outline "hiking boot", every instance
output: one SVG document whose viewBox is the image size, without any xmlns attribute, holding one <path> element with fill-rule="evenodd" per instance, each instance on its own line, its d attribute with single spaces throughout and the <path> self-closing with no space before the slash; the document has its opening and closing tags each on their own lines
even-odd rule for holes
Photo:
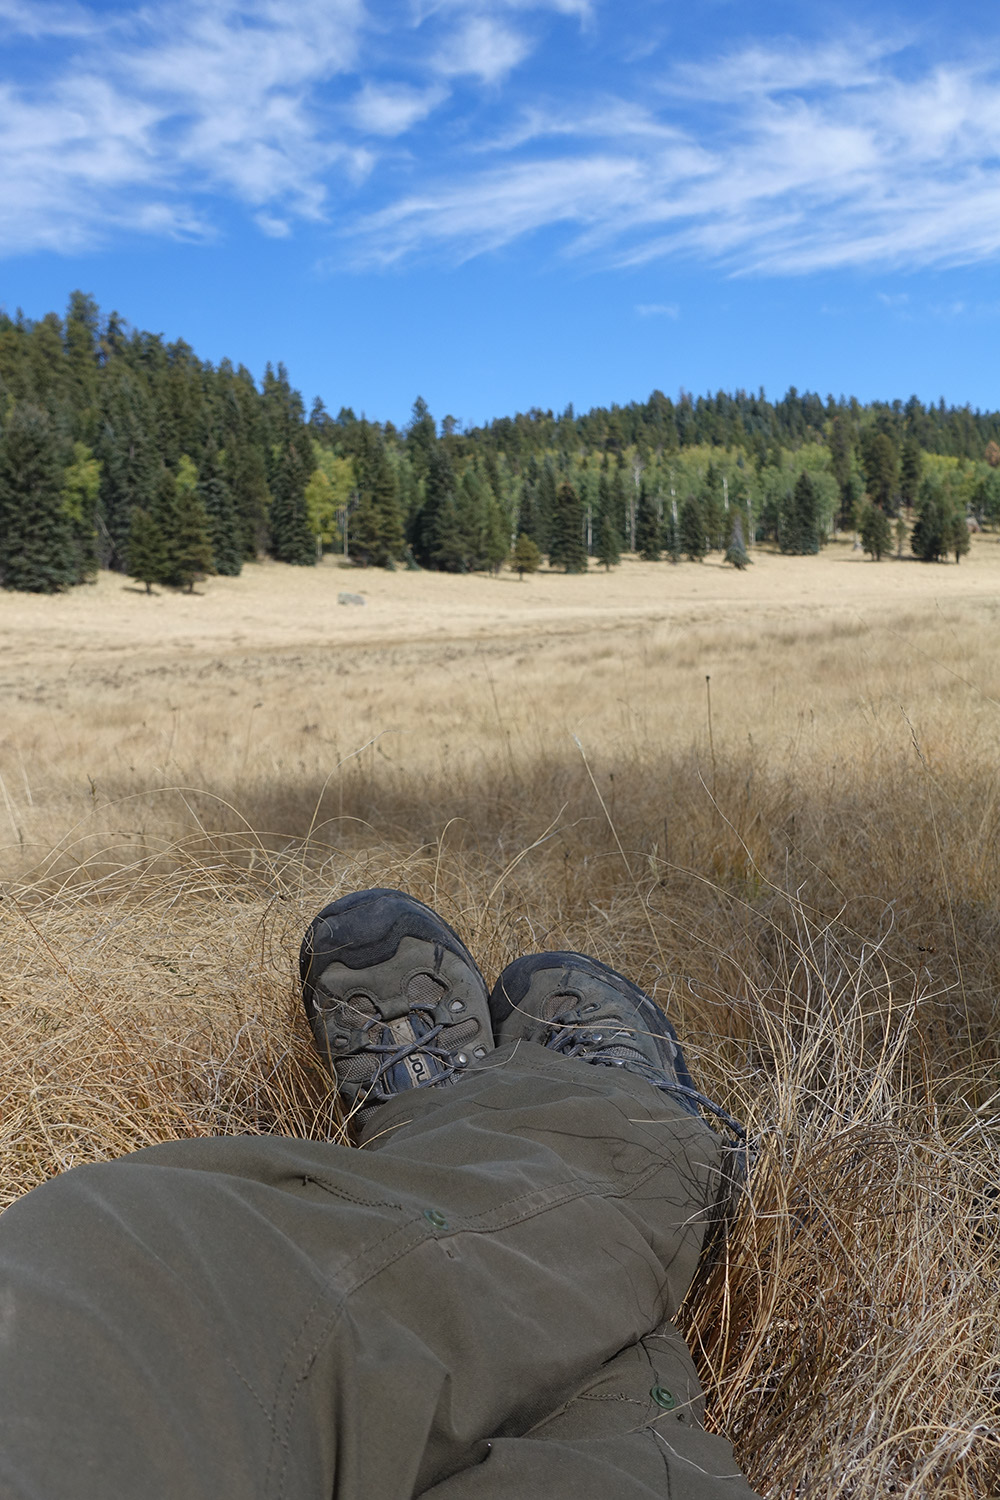
<svg viewBox="0 0 1000 1500">
<path fill-rule="evenodd" d="M 402 891 L 374 889 L 346 895 L 324 908 L 309 926 L 299 957 L 304 1005 L 317 1047 L 330 1068 L 354 1125 L 363 1125 L 378 1107 L 404 1090 L 451 1083 L 486 1057 L 494 1045 L 485 983 L 473 958 L 452 928 L 429 907 Z"/>
<path fill-rule="evenodd" d="M 575 952 L 547 952 L 519 958 L 505 968 L 494 987 L 489 1003 L 497 1045 L 519 1038 L 592 1063 L 624 1068 L 671 1095 L 685 1110 L 697 1115 L 701 1107 L 725 1122 L 742 1138 L 742 1127 L 696 1089 L 674 1029 L 658 1006 L 629 980 L 601 962 Z"/>
</svg>

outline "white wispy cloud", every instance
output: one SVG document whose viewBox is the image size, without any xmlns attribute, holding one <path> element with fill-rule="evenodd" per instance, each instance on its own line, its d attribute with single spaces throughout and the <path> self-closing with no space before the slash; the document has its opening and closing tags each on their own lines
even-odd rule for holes
<svg viewBox="0 0 1000 1500">
<path fill-rule="evenodd" d="M 352 102 L 351 111 L 354 122 L 361 131 L 388 137 L 393 137 L 403 134 L 428 117 L 448 96 L 448 90 L 442 86 L 419 89 L 404 84 L 390 83 L 382 85 L 367 82 Z"/>
<path fill-rule="evenodd" d="M 0 247 L 10 253 L 37 248 L 82 249 L 123 228 L 183 238 L 214 233 L 205 198 L 218 191 L 256 208 L 279 204 L 282 212 L 259 220 L 265 234 L 290 214 L 316 218 L 324 211 L 327 173 L 336 166 L 352 176 L 365 169 L 366 156 L 350 143 L 330 139 L 315 114 L 311 89 L 355 65 L 364 15 L 360 0 L 298 0 L 294 8 L 272 0 L 210 5 L 207 0 L 185 0 L 152 12 L 136 12 L 93 44 L 94 31 L 83 8 L 58 7 L 46 27 L 79 40 L 82 50 L 69 53 L 64 69 L 0 86 L 0 149 L 4 162 L 4 211 Z M 0 20 L 36 39 L 17 0 L 0 0 Z"/>
<path fill-rule="evenodd" d="M 680 314 L 679 304 L 674 303 L 645 303 L 636 305 L 635 310 L 638 316 L 643 318 L 656 317 L 665 317 L 676 320 Z"/>
<path fill-rule="evenodd" d="M 809 47 L 800 41 L 762 41 L 684 62 L 657 63 L 651 54 L 617 74 L 587 29 L 617 24 L 606 0 L 419 0 L 406 10 L 387 0 L 170 0 L 156 8 L 91 9 L 83 0 L 0 0 L 0 34 L 14 40 L 19 72 L 0 73 L 0 150 L 4 164 L 0 251 L 79 249 L 126 230 L 188 238 L 215 235 L 222 204 L 239 203 L 263 235 L 289 238 L 305 220 L 345 238 L 341 259 L 385 266 L 428 254 L 457 262 L 550 229 L 565 255 L 623 268 L 683 256 L 741 273 L 801 274 L 843 267 L 915 268 L 994 260 L 1000 253 L 1000 68 L 989 49 L 922 62 L 911 35 L 855 35 Z M 562 51 L 528 75 L 523 68 L 556 33 Z"/>
<path fill-rule="evenodd" d="M 46 37 L 76 37 L 93 35 L 101 29 L 102 21 L 80 5 L 52 3 L 43 6 L 30 0 L 0 0 L 0 33 L 37 40 Z"/>
<path fill-rule="evenodd" d="M 494 83 L 506 76 L 526 58 L 531 50 L 530 41 L 522 32 L 494 17 L 483 14 L 464 18 L 434 57 L 434 66 L 445 77 L 471 75 L 489 83 Z"/>
<path fill-rule="evenodd" d="M 709 259 L 734 272 L 802 273 L 839 267 L 948 265 L 993 258 L 1000 250 L 1000 68 L 945 62 L 917 74 L 892 71 L 899 43 L 828 47 L 809 58 L 800 47 L 768 52 L 760 46 L 719 59 L 718 66 L 685 67 L 661 80 L 661 103 L 606 100 L 598 112 L 530 108 L 493 140 L 496 153 L 532 159 L 483 166 L 406 194 L 354 227 L 369 255 L 388 263 L 426 250 L 465 258 L 547 226 L 563 225 L 568 255 L 600 255 L 602 263 L 633 267 L 666 257 Z M 689 112 L 700 86 L 702 106 L 727 96 L 728 109 L 705 108 L 694 124 Z M 547 143 L 543 157 L 532 148 Z"/>
</svg>

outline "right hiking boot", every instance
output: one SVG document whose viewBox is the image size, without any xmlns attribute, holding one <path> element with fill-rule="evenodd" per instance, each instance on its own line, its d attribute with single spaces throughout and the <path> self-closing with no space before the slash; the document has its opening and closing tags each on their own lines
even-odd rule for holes
<svg viewBox="0 0 1000 1500">
<path fill-rule="evenodd" d="M 675 1031 L 660 1008 L 633 983 L 603 963 L 578 953 L 560 951 L 524 956 L 507 965 L 494 986 L 489 1003 L 497 1046 L 520 1039 L 592 1064 L 621 1068 L 644 1078 L 694 1116 L 706 1110 L 733 1132 L 735 1143 L 722 1142 L 717 1191 L 707 1211 L 699 1274 L 706 1274 L 725 1245 L 749 1169 L 745 1130 L 724 1110 L 696 1089 Z"/>
<path fill-rule="evenodd" d="M 740 1126 L 695 1087 L 674 1028 L 659 1007 L 632 982 L 598 960 L 574 952 L 556 951 L 524 956 L 507 965 L 494 986 L 489 1003 L 497 1045 L 519 1038 L 594 1064 L 623 1068 L 645 1078 L 693 1115 L 703 1108 L 727 1124 L 741 1139 L 745 1135 Z"/>
<path fill-rule="evenodd" d="M 630 981 L 602 963 L 579 953 L 556 951 L 523 956 L 506 967 L 494 987 L 489 1003 L 497 1044 L 519 1038 L 589 1062 L 626 1068 L 669 1090 L 688 1111 L 698 1112 L 691 1099 L 698 1097 L 674 1029 L 661 1010 Z"/>
<path fill-rule="evenodd" d="M 352 893 L 326 906 L 311 923 L 302 945 L 300 961 L 303 1000 L 316 1045 L 331 1071 L 354 1126 L 364 1125 L 379 1106 L 407 1089 L 451 1084 L 486 1057 L 494 1046 L 486 985 L 473 957 L 453 929 L 429 907 L 402 891 L 380 888 Z"/>
</svg>

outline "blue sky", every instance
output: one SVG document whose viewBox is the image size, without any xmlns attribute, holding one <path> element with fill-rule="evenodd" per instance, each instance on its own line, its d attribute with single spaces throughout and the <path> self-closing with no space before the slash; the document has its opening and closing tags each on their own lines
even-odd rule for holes
<svg viewBox="0 0 1000 1500">
<path fill-rule="evenodd" d="M 536 405 L 558 409 L 646 398 L 651 390 L 798 389 L 1000 407 L 995 350 L 1000 332 L 1000 54 L 992 7 L 768 4 L 669 0 L 369 0 L 158 0 L 157 6 L 60 0 L 0 0 L 0 304 L 33 317 L 62 308 L 78 286 L 140 327 L 187 339 L 204 358 L 244 362 L 259 376 L 266 360 L 283 360 L 303 394 L 403 424 L 418 392 L 437 414 L 473 423 Z"/>
</svg>

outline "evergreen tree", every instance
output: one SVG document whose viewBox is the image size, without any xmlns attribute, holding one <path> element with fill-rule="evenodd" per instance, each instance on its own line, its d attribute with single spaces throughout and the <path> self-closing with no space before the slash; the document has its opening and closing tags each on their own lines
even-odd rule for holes
<svg viewBox="0 0 1000 1500">
<path fill-rule="evenodd" d="M 634 507 L 629 504 L 629 494 L 624 467 L 619 458 L 610 482 L 611 494 L 611 514 L 618 534 L 623 537 L 628 550 L 634 552 L 637 544 L 635 525 L 636 519 Z"/>
<path fill-rule="evenodd" d="M 128 543 L 127 560 L 127 571 L 129 576 L 145 585 L 146 594 L 152 594 L 152 583 L 165 581 L 168 567 L 166 546 L 158 525 L 152 515 L 140 507 L 136 507 L 132 513 Z"/>
<path fill-rule="evenodd" d="M 636 523 L 636 541 L 638 553 L 644 561 L 659 561 L 661 557 L 661 527 L 656 498 L 650 494 L 644 478 L 640 487 Z"/>
<path fill-rule="evenodd" d="M 781 508 L 779 547 L 783 553 L 794 555 L 812 555 L 818 553 L 821 543 L 821 508 L 819 492 L 810 474 L 804 469 L 800 474 L 793 489 L 787 493 Z"/>
<path fill-rule="evenodd" d="M 610 488 L 602 475 L 599 491 L 599 504 L 597 520 L 596 547 L 596 556 L 599 563 L 605 567 L 606 571 L 620 563 L 621 540 L 615 524 Z"/>
<path fill-rule="evenodd" d="M 536 511 L 536 532 L 535 539 L 542 551 L 551 551 L 557 525 L 556 514 L 558 507 L 556 474 L 550 463 L 546 462 L 541 466 L 535 495 Z M 582 544 L 582 505 L 581 507 L 581 546 Z"/>
<path fill-rule="evenodd" d="M 538 541 L 536 533 L 538 524 L 535 509 L 534 496 L 527 480 L 523 480 L 520 492 L 520 503 L 517 509 L 517 534 L 528 537 L 537 545 Z"/>
<path fill-rule="evenodd" d="M 397 482 L 382 436 L 376 427 L 363 422 L 364 430 L 354 462 L 358 503 L 352 517 L 350 535 L 350 549 L 352 557 L 363 565 L 392 567 L 395 560 L 402 557 L 405 544 L 402 513 Z"/>
<path fill-rule="evenodd" d="M 832 421 L 828 439 L 831 458 L 831 470 L 843 495 L 844 489 L 852 473 L 853 446 L 846 416 L 839 412 Z"/>
<path fill-rule="evenodd" d="M 469 523 L 468 505 L 462 504 L 453 490 L 445 497 L 435 516 L 434 538 L 430 554 L 431 564 L 442 571 L 463 573 L 473 570 L 475 556 L 475 537 Z"/>
<path fill-rule="evenodd" d="M 501 506 L 491 488 L 486 501 L 486 511 L 482 550 L 483 563 L 490 572 L 497 575 L 510 550 L 509 529 Z"/>
<path fill-rule="evenodd" d="M 418 481 L 426 478 L 430 469 L 432 456 L 437 446 L 437 439 L 435 423 L 423 398 L 418 396 L 413 405 L 410 424 L 406 437 L 406 450 Z"/>
<path fill-rule="evenodd" d="M 707 550 L 707 540 L 701 504 L 697 496 L 689 495 L 682 504 L 679 517 L 680 549 L 691 561 L 703 561 Z"/>
<path fill-rule="evenodd" d="M 233 501 L 243 558 L 251 561 L 266 549 L 268 538 L 268 518 L 271 502 L 267 481 L 267 467 L 263 449 L 254 443 L 245 443 L 234 434 L 226 449 L 226 478 Z"/>
<path fill-rule="evenodd" d="M 539 567 L 541 555 L 535 542 L 527 534 L 521 533 L 518 538 L 513 550 L 511 559 L 512 567 L 518 572 L 519 580 L 523 581 L 524 573 L 534 573 Z"/>
<path fill-rule="evenodd" d="M 888 516 L 882 509 L 869 503 L 864 507 L 859 524 L 859 533 L 863 548 L 877 563 L 889 549 L 892 541 L 891 526 Z"/>
<path fill-rule="evenodd" d="M 175 512 L 177 529 L 173 540 L 172 557 L 172 582 L 190 593 L 194 591 L 194 583 L 212 572 L 213 553 L 209 518 L 196 486 L 186 486 L 178 490 Z"/>
<path fill-rule="evenodd" d="M 121 569 L 124 565 L 132 509 L 137 505 L 148 509 L 153 505 L 161 459 L 157 450 L 156 418 L 146 379 L 142 373 L 131 369 L 121 355 L 102 374 L 99 435 L 96 454 L 101 464 L 100 487 L 100 531 L 102 559 L 107 566 Z"/>
<path fill-rule="evenodd" d="M 746 549 L 741 516 L 737 510 L 734 515 L 730 539 L 725 555 L 725 561 L 733 566 L 740 572 L 752 564 Z"/>
<path fill-rule="evenodd" d="M 436 444 L 430 452 L 423 503 L 415 518 L 411 542 L 417 562 L 423 566 L 438 566 L 438 554 L 442 547 L 446 555 L 452 553 L 457 523 L 454 507 L 456 481 L 449 453 L 444 445 Z"/>
<path fill-rule="evenodd" d="M 86 445 L 93 447 L 98 434 L 98 390 L 99 368 L 98 357 L 99 311 L 95 299 L 75 290 L 70 297 L 65 323 L 64 337 L 68 372 L 68 398 L 74 414 L 77 434 Z"/>
<path fill-rule="evenodd" d="M 838 519 L 838 523 L 841 529 L 848 530 L 857 526 L 864 497 L 864 491 L 859 477 L 851 472 L 841 489 L 840 513 Z"/>
<path fill-rule="evenodd" d="M 63 502 L 64 469 L 50 419 L 42 409 L 25 401 L 13 405 L 0 437 L 0 586 L 8 589 L 33 592 L 55 592 L 77 581 L 74 563 L 71 527 Z"/>
<path fill-rule="evenodd" d="M 913 506 L 917 499 L 922 473 L 922 454 L 918 443 L 913 436 L 908 436 L 903 443 L 900 461 L 899 486 L 900 498 L 908 508 Z"/>
<path fill-rule="evenodd" d="M 954 506 L 949 519 L 948 542 L 949 549 L 954 555 L 956 564 L 960 563 L 961 557 L 969 553 L 971 546 L 969 527 L 963 507 Z"/>
<path fill-rule="evenodd" d="M 929 562 L 946 559 L 950 549 L 953 533 L 953 519 L 954 509 L 951 498 L 939 480 L 928 475 L 922 482 L 918 499 L 918 514 L 910 539 L 911 550 L 918 559 Z"/>
<path fill-rule="evenodd" d="M 215 439 L 210 439 L 204 451 L 198 477 L 197 489 L 208 517 L 213 553 L 213 572 L 225 576 L 238 576 L 242 570 L 243 552 L 243 541 L 230 488 L 227 483 Z"/>
<path fill-rule="evenodd" d="M 557 489 L 552 520 L 549 560 L 552 567 L 561 566 L 568 572 L 586 572 L 587 558 L 583 542 L 583 511 L 578 492 L 568 481 L 564 481 Z"/>
<path fill-rule="evenodd" d="M 165 465 L 161 466 L 149 515 L 161 540 L 163 551 L 163 565 L 161 573 L 152 580 L 176 586 L 179 576 L 177 558 L 177 540 L 179 532 L 178 495 L 176 476 Z"/>
<path fill-rule="evenodd" d="M 284 442 L 271 486 L 272 502 L 270 521 L 273 554 L 278 561 L 298 566 L 313 566 L 316 562 L 316 542 L 309 528 L 308 509 L 305 498 L 305 490 L 315 462 L 308 436 L 304 429 L 300 428 Z"/>
<path fill-rule="evenodd" d="M 892 439 L 886 432 L 874 431 L 867 434 L 862 446 L 862 463 L 867 491 L 872 501 L 879 506 L 889 515 L 895 512 L 900 476 L 899 455 Z"/>
<path fill-rule="evenodd" d="M 726 526 L 727 520 L 724 504 L 722 476 L 710 462 L 700 494 L 702 515 L 708 549 L 724 549 L 727 544 Z"/>
</svg>

